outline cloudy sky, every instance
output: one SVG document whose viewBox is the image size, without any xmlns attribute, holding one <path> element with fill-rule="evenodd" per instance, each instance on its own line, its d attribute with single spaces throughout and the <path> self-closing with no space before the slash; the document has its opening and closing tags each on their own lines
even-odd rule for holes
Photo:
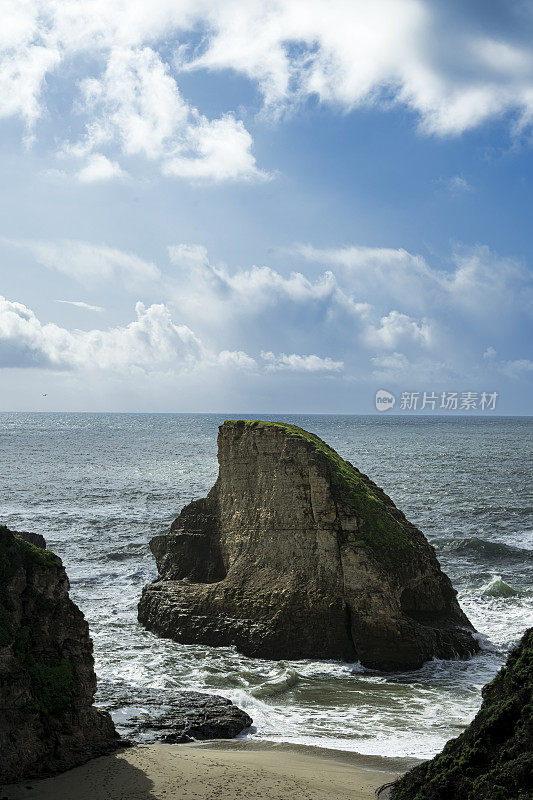
<svg viewBox="0 0 533 800">
<path fill-rule="evenodd" d="M 75 410 L 374 413 L 374 392 L 498 392 L 498 414 L 530 413 L 533 384 L 531 341 L 533 238 L 533 2 L 521 0 L 157 0 L 4 0 L 0 45 L 0 344 L 1 408 L 5 410 Z"/>
</svg>

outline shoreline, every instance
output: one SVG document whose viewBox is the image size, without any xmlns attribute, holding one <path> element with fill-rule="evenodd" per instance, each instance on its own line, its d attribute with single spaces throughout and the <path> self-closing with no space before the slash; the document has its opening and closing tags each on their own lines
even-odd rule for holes
<svg viewBox="0 0 533 800">
<path fill-rule="evenodd" d="M 3 800 L 103 800 L 235 800 L 252 797 L 256 800 L 351 800 L 371 800 L 379 788 L 421 761 L 413 758 L 390 758 L 302 745 L 294 745 L 236 739 L 176 745 L 161 743 L 134 746 L 92 760 L 83 765 L 53 777 L 3 786 L 0 796 Z"/>
</svg>

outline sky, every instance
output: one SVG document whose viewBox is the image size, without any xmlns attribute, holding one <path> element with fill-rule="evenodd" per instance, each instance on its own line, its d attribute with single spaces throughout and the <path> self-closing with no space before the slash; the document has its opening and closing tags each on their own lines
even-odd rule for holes
<svg viewBox="0 0 533 800">
<path fill-rule="evenodd" d="M 4 0 L 0 51 L 0 410 L 174 412 L 531 414 L 533 381 L 531 344 L 533 237 L 533 2 L 529 0 L 373 0 L 87 0 Z M 375 404 L 378 389 L 395 396 L 385 412 Z"/>
</svg>

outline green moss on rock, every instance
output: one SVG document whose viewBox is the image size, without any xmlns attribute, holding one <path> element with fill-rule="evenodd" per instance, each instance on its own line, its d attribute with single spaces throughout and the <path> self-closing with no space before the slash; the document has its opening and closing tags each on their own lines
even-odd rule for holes
<svg viewBox="0 0 533 800">
<path fill-rule="evenodd" d="M 274 421 L 250 420 L 228 420 L 229 423 L 251 428 L 274 428 L 282 430 L 287 437 L 301 441 L 321 462 L 330 481 L 334 498 L 345 513 L 355 516 L 363 521 L 354 544 L 370 548 L 383 564 L 390 566 L 395 564 L 397 555 L 402 555 L 414 546 L 413 527 L 385 493 L 372 481 L 349 462 L 345 460 L 331 447 L 318 436 L 292 424 Z"/>
<path fill-rule="evenodd" d="M 61 560 L 51 552 L 35 546 L 20 538 L 5 526 L 0 526 L 0 585 L 5 585 L 15 574 L 20 567 L 31 569 L 34 565 L 41 566 L 61 566 Z"/>
<path fill-rule="evenodd" d="M 41 614 L 50 614 L 52 603 L 31 585 L 31 578 L 35 570 L 61 568 L 61 560 L 53 553 L 30 544 L 4 526 L 0 526 L 0 647 L 10 647 L 20 666 L 29 676 L 32 699 L 26 704 L 26 710 L 49 715 L 56 714 L 70 705 L 76 694 L 75 670 L 71 661 L 58 655 L 39 654 L 39 647 L 32 637 L 32 619 Z M 16 624 L 14 618 L 15 604 L 9 592 L 9 584 L 21 569 L 26 574 L 26 585 L 21 596 L 23 612 L 22 624 Z M 30 609 L 34 610 L 34 614 L 29 613 Z"/>
<path fill-rule="evenodd" d="M 72 704 L 76 696 L 76 675 L 74 666 L 69 659 L 62 658 L 56 663 L 48 663 L 44 661 L 37 661 L 29 657 L 24 664 L 31 677 L 33 694 L 33 700 L 25 706 L 27 711 L 34 711 L 49 716 L 56 715 Z"/>
<path fill-rule="evenodd" d="M 493 681 L 483 688 L 483 702 L 480 710 L 468 728 L 458 737 L 448 742 L 441 753 L 410 771 L 393 786 L 391 800 L 487 800 L 530 800 L 533 796 L 533 627 L 524 634 L 519 646 L 511 652 L 506 664 Z"/>
</svg>

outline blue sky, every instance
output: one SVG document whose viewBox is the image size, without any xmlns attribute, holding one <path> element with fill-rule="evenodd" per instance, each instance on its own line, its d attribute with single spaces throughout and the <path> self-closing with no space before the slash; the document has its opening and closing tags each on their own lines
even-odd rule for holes
<svg viewBox="0 0 533 800">
<path fill-rule="evenodd" d="M 531 3 L 429 3 L 418 0 L 378 0 L 374 3 L 315 0 L 204 2 L 141 0 L 125 3 L 40 1 L 8 4 L 0 48 L 0 256 L 0 330 L 1 408 L 5 410 L 77 410 L 373 413 L 375 391 L 384 387 L 400 398 L 402 392 L 498 392 L 496 414 L 530 413 L 533 372 L 531 349 L 533 10 Z"/>
</svg>

